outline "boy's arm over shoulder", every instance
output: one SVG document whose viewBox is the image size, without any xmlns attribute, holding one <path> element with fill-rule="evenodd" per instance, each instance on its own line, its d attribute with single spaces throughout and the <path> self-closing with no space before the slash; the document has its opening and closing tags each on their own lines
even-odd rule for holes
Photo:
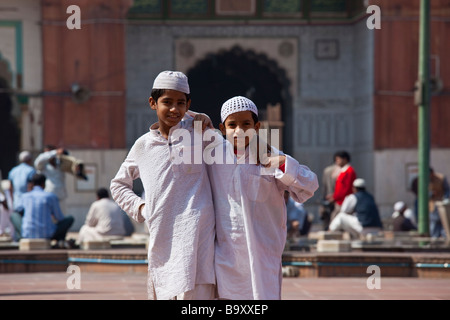
<svg viewBox="0 0 450 320">
<path fill-rule="evenodd" d="M 144 222 L 145 220 L 140 211 L 141 207 L 146 202 L 133 191 L 133 181 L 140 178 L 139 169 L 135 161 L 135 147 L 134 145 L 124 162 L 123 162 L 116 175 L 111 181 L 110 187 L 112 199 L 119 205 L 119 207 L 123 210 L 131 217 L 138 222 Z"/>
<path fill-rule="evenodd" d="M 306 166 L 299 164 L 299 162 L 291 156 L 284 154 L 286 158 L 284 165 L 284 172 L 279 169 L 276 170 L 274 175 L 278 182 L 287 187 L 289 190 L 293 199 L 297 202 L 303 203 L 313 196 L 315 191 L 319 188 L 317 175 Z"/>
<path fill-rule="evenodd" d="M 190 119 L 193 118 L 193 125 L 197 121 L 201 122 L 202 126 L 202 130 L 204 130 L 208 128 L 213 129 L 214 129 L 214 126 L 210 118 L 207 114 L 203 113 L 199 113 L 191 110 L 188 110 L 185 115 L 183 119 L 184 120 Z"/>
</svg>

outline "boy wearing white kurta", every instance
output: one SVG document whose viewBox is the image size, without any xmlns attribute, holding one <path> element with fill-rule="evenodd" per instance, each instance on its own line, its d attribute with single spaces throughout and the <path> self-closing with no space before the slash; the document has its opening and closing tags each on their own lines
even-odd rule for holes
<svg viewBox="0 0 450 320">
<path fill-rule="evenodd" d="M 111 195 L 123 210 L 140 223 L 145 221 L 149 229 L 148 258 L 148 291 L 150 299 L 195 299 L 206 300 L 215 298 L 214 247 L 214 211 L 210 186 L 204 161 L 198 164 L 193 161 L 180 161 L 179 154 L 191 154 L 192 148 L 203 148 L 202 140 L 195 139 L 192 119 L 181 121 L 190 104 L 189 88 L 186 76 L 180 72 L 161 72 L 155 80 L 149 101 L 152 109 L 156 110 L 159 122 L 152 125 L 149 132 L 140 137 L 134 144 L 111 184 Z M 132 189 L 134 179 L 142 179 L 145 195 L 145 200 L 135 194 Z M 176 128 L 187 134 L 182 139 L 176 134 Z"/>
<path fill-rule="evenodd" d="M 244 140 L 236 137 L 250 129 L 258 131 L 260 124 L 257 119 L 258 111 L 252 100 L 242 97 L 234 97 L 222 105 L 220 130 L 228 137 L 224 143 L 236 153 L 235 164 L 215 164 L 210 167 L 210 178 L 216 215 L 216 231 L 215 264 L 217 286 L 219 299 L 247 300 L 260 299 L 264 300 L 281 299 L 282 265 L 282 255 L 286 240 L 286 209 L 283 191 L 288 190 L 295 201 L 302 203 L 311 198 L 318 187 L 317 177 L 308 167 L 299 164 L 297 160 L 273 148 L 265 166 L 260 165 L 259 156 L 250 152 L 249 144 L 252 139 L 251 135 Z M 267 168 L 278 161 L 280 165 L 273 168 Z M 245 150 L 241 155 L 240 149 Z"/>
</svg>

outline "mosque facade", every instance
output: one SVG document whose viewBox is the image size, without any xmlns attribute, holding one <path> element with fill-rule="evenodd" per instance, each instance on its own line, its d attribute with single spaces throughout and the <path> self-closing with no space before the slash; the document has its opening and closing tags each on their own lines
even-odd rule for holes
<svg viewBox="0 0 450 320">
<path fill-rule="evenodd" d="M 134 141 L 156 121 L 156 114 L 147 105 L 154 77 L 163 70 L 180 70 L 189 76 L 192 95 L 192 110 L 209 114 L 217 128 L 221 104 L 233 95 L 244 95 L 256 102 L 266 127 L 280 130 L 282 149 L 321 176 L 324 168 L 331 163 L 334 151 L 348 150 L 359 177 L 364 178 L 380 206 L 383 216 L 388 217 L 395 201 L 402 200 L 412 205 L 414 199 L 408 184 L 417 173 L 417 108 L 414 104 L 414 86 L 418 70 L 418 1 L 306 0 L 133 0 L 80 0 L 75 3 L 80 9 L 80 29 L 74 28 L 75 11 L 67 10 L 75 2 L 67 0 L 4 0 L 0 6 L 0 75 L 3 95 L 10 93 L 11 118 L 16 120 L 19 137 L 15 150 L 7 149 L 11 157 L 26 148 L 37 155 L 47 143 L 63 147 L 86 162 L 90 180 L 84 183 L 68 177 L 68 213 L 76 217 L 75 230 L 83 223 L 96 188 L 108 185 Z M 432 74 L 440 84 L 432 99 L 431 163 L 437 171 L 450 175 L 450 137 L 444 134 L 450 117 L 449 101 L 450 65 L 447 57 L 450 14 L 447 1 L 432 1 Z M 370 4 L 381 9 L 381 29 L 370 28 L 371 13 L 366 11 Z M 322 195 L 319 191 L 306 205 L 315 214 Z"/>
</svg>

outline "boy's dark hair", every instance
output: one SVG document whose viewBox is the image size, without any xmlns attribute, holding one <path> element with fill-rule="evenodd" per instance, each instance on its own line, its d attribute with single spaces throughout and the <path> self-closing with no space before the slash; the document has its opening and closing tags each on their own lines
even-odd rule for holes
<svg viewBox="0 0 450 320">
<path fill-rule="evenodd" d="M 250 112 L 252 113 L 252 118 L 255 124 L 260 121 L 259 120 L 258 114 L 257 116 L 254 112 Z"/>
<path fill-rule="evenodd" d="M 351 159 L 350 154 L 346 151 L 337 151 L 334 155 L 334 160 L 337 156 L 338 157 L 345 159 L 346 159 L 349 163 Z"/>
<path fill-rule="evenodd" d="M 166 89 L 152 89 L 151 93 L 151 97 L 156 101 L 165 93 Z M 191 95 L 185 93 L 186 99 L 188 102 L 191 98 Z"/>
<path fill-rule="evenodd" d="M 30 181 L 33 185 L 34 186 L 45 186 L 46 176 L 43 174 L 39 173 L 35 173 L 31 178 Z"/>
<path fill-rule="evenodd" d="M 99 188 L 96 193 L 98 198 L 101 199 L 105 198 L 109 198 L 109 194 L 107 189 L 105 188 Z"/>
</svg>

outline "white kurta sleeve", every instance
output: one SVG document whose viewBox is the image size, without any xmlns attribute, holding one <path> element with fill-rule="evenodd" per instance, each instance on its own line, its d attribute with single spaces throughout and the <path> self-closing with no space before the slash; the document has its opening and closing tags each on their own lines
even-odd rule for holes
<svg viewBox="0 0 450 320">
<path fill-rule="evenodd" d="M 351 195 L 346 196 L 341 207 L 340 212 L 344 212 L 348 214 L 353 214 L 357 203 L 357 199 L 355 195 L 353 194 L 349 194 Z"/>
<path fill-rule="evenodd" d="M 92 204 L 91 205 L 85 220 L 85 225 L 87 225 L 91 227 L 95 227 L 97 225 L 98 221 L 98 220 L 95 214 L 96 212 L 96 202 L 95 202 Z"/>
<path fill-rule="evenodd" d="M 134 159 L 134 150 L 133 147 L 125 160 L 116 175 L 111 181 L 110 189 L 111 191 L 111 195 L 115 202 L 131 217 L 139 223 L 146 221 L 139 211 L 140 206 L 146 202 L 133 191 L 133 180 L 140 178 L 138 167 Z"/>
<path fill-rule="evenodd" d="M 40 154 L 35 160 L 34 164 L 35 168 L 39 171 L 43 171 L 44 170 L 46 165 L 49 163 L 50 159 L 56 157 L 57 153 L 57 150 L 52 150 Z"/>
<path fill-rule="evenodd" d="M 307 166 L 299 164 L 297 160 L 286 154 L 285 169 L 284 174 L 278 167 L 275 171 L 275 177 L 277 180 L 279 188 L 288 189 L 291 194 L 291 196 L 296 202 L 303 203 L 312 197 L 319 186 L 316 174 L 310 170 Z"/>
</svg>

